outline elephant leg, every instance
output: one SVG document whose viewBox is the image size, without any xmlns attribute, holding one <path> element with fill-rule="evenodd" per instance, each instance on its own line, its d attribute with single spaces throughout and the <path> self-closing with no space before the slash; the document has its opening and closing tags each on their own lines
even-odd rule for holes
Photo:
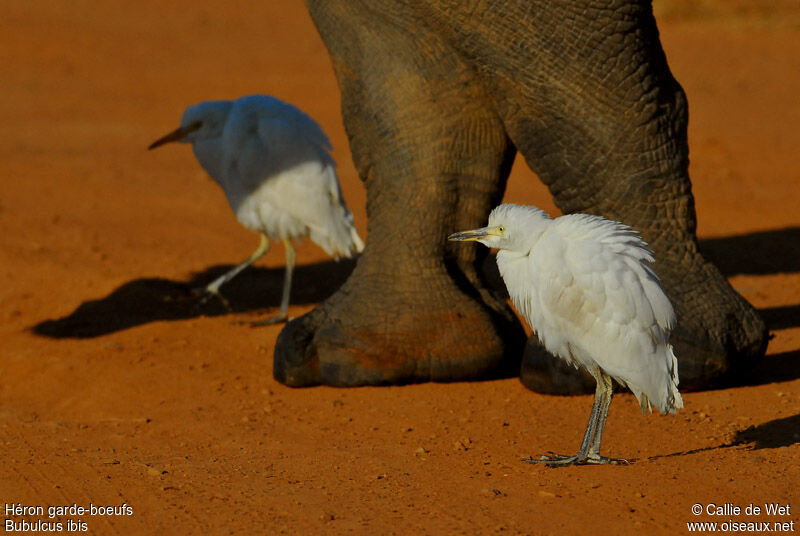
<svg viewBox="0 0 800 536">
<path fill-rule="evenodd" d="M 681 388 L 707 388 L 749 368 L 765 351 L 768 331 L 756 312 L 698 252 L 694 203 L 688 171 L 688 107 L 685 94 L 670 72 L 660 43 L 650 1 L 611 1 L 589 7 L 573 2 L 534 2 L 509 0 L 503 10 L 486 10 L 482 19 L 471 16 L 473 2 L 449 3 L 446 9 L 433 0 L 427 5 L 430 23 L 443 29 L 447 39 L 484 77 L 509 135 L 531 167 L 548 186 L 562 212 L 589 212 L 629 224 L 640 231 L 655 253 L 655 269 L 676 310 L 678 323 L 671 340 L 678 358 Z M 549 357 L 532 341 L 523 360 L 522 381 L 538 391 L 572 392 L 591 389 L 593 382 L 588 376 L 581 378 L 555 358 Z"/>
<path fill-rule="evenodd" d="M 368 235 L 364 250 L 352 274 L 341 289 L 307 315 L 291 321 L 280 334 L 274 354 L 274 374 L 277 380 L 293 387 L 320 384 L 347 386 L 472 379 L 494 374 L 517 374 L 525 336 L 518 320 L 502 298 L 486 290 L 477 267 L 481 262 L 479 248 L 459 248 L 445 240 L 449 232 L 482 224 L 490 208 L 500 200 L 515 152 L 496 113 L 486 106 L 488 98 L 472 70 L 419 21 L 409 21 L 401 6 L 394 12 L 375 14 L 369 2 L 343 1 L 309 1 L 309 9 L 330 52 L 342 93 L 343 115 L 356 167 L 367 188 Z"/>
</svg>

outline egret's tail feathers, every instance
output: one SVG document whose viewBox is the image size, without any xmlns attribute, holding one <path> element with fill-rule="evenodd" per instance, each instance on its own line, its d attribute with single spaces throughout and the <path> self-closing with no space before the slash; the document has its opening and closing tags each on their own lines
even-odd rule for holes
<svg viewBox="0 0 800 536">
<path fill-rule="evenodd" d="M 364 245 L 355 228 L 350 221 L 343 221 L 334 229 L 323 229 L 312 227 L 309 228 L 309 238 L 318 245 L 328 254 L 336 260 L 343 257 L 350 258 L 363 251 Z"/>
<path fill-rule="evenodd" d="M 361 253 L 365 247 L 364 243 L 356 231 L 355 227 L 351 227 L 351 239 L 356 252 Z"/>
<path fill-rule="evenodd" d="M 661 355 L 666 358 L 666 370 L 655 367 L 651 369 L 653 373 L 648 382 L 648 388 L 642 385 L 634 386 L 627 384 L 637 398 L 643 414 L 650 412 L 655 408 L 662 414 L 673 413 L 684 407 L 682 398 L 678 388 L 678 362 L 671 345 L 667 345 L 661 348 L 665 351 Z"/>
<path fill-rule="evenodd" d="M 645 415 L 652 412 L 652 405 L 648 397 L 642 392 L 633 391 L 639 403 L 642 414 Z"/>
<path fill-rule="evenodd" d="M 676 413 L 676 410 L 684 407 L 682 398 L 678 388 L 679 381 L 678 370 L 678 362 L 671 345 L 667 343 L 666 350 L 669 376 L 667 388 L 665 395 L 657 406 L 659 410 L 662 414 L 671 413 Z"/>
<path fill-rule="evenodd" d="M 678 370 L 678 363 L 677 358 L 674 354 L 672 346 L 668 344 L 668 352 L 672 359 L 672 405 L 671 412 L 674 413 L 676 409 L 680 409 L 684 407 L 683 400 L 678 388 L 679 381 Z"/>
</svg>

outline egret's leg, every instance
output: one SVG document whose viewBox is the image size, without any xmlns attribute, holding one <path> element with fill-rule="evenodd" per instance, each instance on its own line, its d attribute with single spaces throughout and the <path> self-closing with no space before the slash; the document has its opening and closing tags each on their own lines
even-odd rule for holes
<svg viewBox="0 0 800 536">
<path fill-rule="evenodd" d="M 549 465 L 554 462 L 564 465 L 575 463 L 579 463 L 578 458 L 586 459 L 594 438 L 601 407 L 603 403 L 603 390 L 600 382 L 598 381 L 596 388 L 593 404 L 586 430 L 578 454 L 574 456 L 568 456 L 552 453 L 549 455 L 543 455 L 540 459 L 526 458 L 522 460 L 529 463 L 545 463 Z M 569 463 L 562 463 L 569 460 L 573 460 Z"/>
<path fill-rule="evenodd" d="M 584 464 L 605 464 L 628 463 L 627 460 L 607 458 L 599 455 L 599 450 L 603 431 L 613 393 L 612 378 L 597 368 L 590 371 L 597 383 L 594 402 L 585 434 L 578 453 L 573 456 L 567 456 L 555 454 L 543 456 L 538 461 L 528 457 L 522 460 L 531 463 L 544 463 L 551 467 Z"/>
<path fill-rule="evenodd" d="M 609 410 L 613 395 L 613 383 L 612 378 L 603 372 L 599 370 L 598 381 L 598 385 L 603 391 L 602 402 L 598 410 L 596 427 L 592 443 L 587 453 L 588 457 L 585 463 L 610 464 L 630 464 L 628 460 L 620 458 L 610 458 L 604 457 L 599 454 L 602 437 Z"/>
<path fill-rule="evenodd" d="M 578 456 L 584 456 L 588 453 L 596 435 L 599 420 L 604 402 L 604 392 L 601 384 L 599 381 L 596 385 L 595 396 L 585 434 L 580 446 Z"/>
<path fill-rule="evenodd" d="M 286 254 L 286 264 L 284 282 L 281 303 L 279 313 L 275 316 L 262 321 L 253 322 L 251 325 L 256 326 L 274 324 L 284 322 L 288 320 L 288 308 L 290 299 L 290 295 L 293 271 L 296 260 L 296 252 L 289 238 L 283 238 Z"/>
<path fill-rule="evenodd" d="M 598 388 L 602 388 L 604 392 L 602 403 L 599 409 L 598 421 L 593 440 L 588 452 L 590 457 L 595 457 L 600 458 L 599 451 L 603 432 L 613 394 L 612 379 L 606 374 L 601 372 L 601 380 L 598 384 Z"/>
<path fill-rule="evenodd" d="M 270 249 L 269 241 L 266 235 L 262 233 L 260 236 L 260 244 L 250 257 L 240 264 L 213 281 L 204 288 L 196 289 L 195 293 L 200 293 L 205 295 L 203 299 L 204 302 L 208 300 L 210 296 L 216 296 L 226 307 L 230 309 L 228 302 L 219 292 L 219 288 L 224 284 L 228 282 L 242 271 L 264 255 Z"/>
</svg>

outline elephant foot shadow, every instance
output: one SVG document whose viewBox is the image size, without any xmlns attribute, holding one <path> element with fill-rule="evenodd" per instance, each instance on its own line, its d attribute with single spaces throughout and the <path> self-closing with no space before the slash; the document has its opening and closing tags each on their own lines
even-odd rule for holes
<svg viewBox="0 0 800 536">
<path fill-rule="evenodd" d="M 767 355 L 751 370 L 745 375 L 736 379 L 736 385 L 748 385 L 753 386 L 792 381 L 800 378 L 800 350 L 795 350 L 776 354 Z"/>
<path fill-rule="evenodd" d="M 194 274 L 188 281 L 175 281 L 162 278 L 141 278 L 125 283 L 103 298 L 84 301 L 68 316 L 41 321 L 30 329 L 34 334 L 55 339 L 72 338 L 80 339 L 97 337 L 156 321 L 177 320 L 266 310 L 279 307 L 285 268 L 268 268 L 250 267 L 220 289 L 230 305 L 230 310 L 215 298 L 204 301 L 193 294 L 193 289 L 202 288 L 230 269 L 232 265 L 218 265 Z M 343 284 L 355 266 L 355 260 L 345 260 L 297 266 L 294 273 L 291 300 L 291 304 L 309 304 L 321 302 Z"/>
<path fill-rule="evenodd" d="M 700 251 L 716 265 L 723 274 L 728 277 L 741 274 L 752 275 L 762 275 L 800 272 L 800 227 L 795 226 L 779 229 L 760 231 L 724 237 L 700 239 Z"/>
</svg>

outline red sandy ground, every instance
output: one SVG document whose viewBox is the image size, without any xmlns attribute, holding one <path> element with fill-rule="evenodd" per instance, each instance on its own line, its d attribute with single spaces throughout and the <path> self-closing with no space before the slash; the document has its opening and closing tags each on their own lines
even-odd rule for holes
<svg viewBox="0 0 800 536">
<path fill-rule="evenodd" d="M 527 391 L 517 380 L 354 389 L 289 389 L 272 380 L 272 351 L 280 325 L 255 329 L 241 323 L 276 311 L 284 253 L 278 248 L 226 289 L 237 310 L 230 315 L 213 304 L 197 310 L 184 296 L 186 282 L 206 280 L 250 253 L 258 239 L 236 223 L 218 187 L 205 177 L 186 146 L 169 146 L 149 154 L 147 143 L 177 126 L 183 107 L 201 100 L 264 92 L 291 100 L 319 120 L 333 138 L 344 193 L 365 235 L 365 194 L 352 166 L 340 117 L 338 89 L 324 48 L 300 2 L 231 1 L 221 13 L 213 2 L 119 1 L 111 3 L 80 1 L 5 2 L 0 9 L 0 271 L 4 283 L 0 291 L 0 502 L 30 505 L 131 505 L 132 516 L 61 516 L 61 522 L 81 520 L 92 534 L 494 534 L 685 534 L 687 521 L 798 521 L 800 468 L 800 170 L 795 153 L 800 141 L 800 15 L 791 1 L 776 12 L 752 9 L 747 2 L 656 2 L 662 37 L 672 69 L 690 97 L 691 168 L 703 247 L 717 260 L 735 288 L 763 312 L 774 335 L 766 358 L 739 387 L 685 394 L 686 408 L 675 416 L 642 416 L 629 393 L 615 398 L 605 436 L 605 454 L 638 459 L 634 465 L 553 469 L 521 463 L 522 456 L 576 450 L 590 409 L 591 397 L 547 397 Z M 346 277 L 351 264 L 331 265 L 321 250 L 309 243 L 300 248 L 293 317 L 307 312 Z M 521 163 L 510 181 L 507 199 L 555 211 L 549 194 Z M 692 504 L 762 505 L 768 502 L 792 505 L 789 516 L 692 515 Z M 35 522 L 37 516 L 1 517 Z"/>
</svg>

